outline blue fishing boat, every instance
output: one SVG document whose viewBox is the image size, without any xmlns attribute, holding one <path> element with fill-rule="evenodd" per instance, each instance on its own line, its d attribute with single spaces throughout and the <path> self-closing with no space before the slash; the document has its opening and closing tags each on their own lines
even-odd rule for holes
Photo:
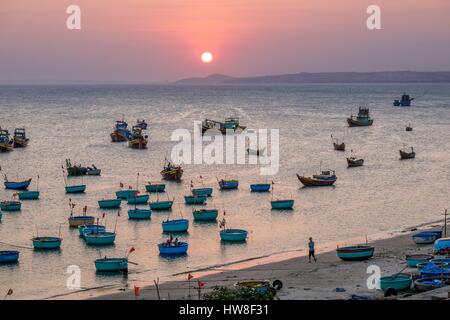
<svg viewBox="0 0 450 320">
<path fill-rule="evenodd" d="M 374 247 L 369 245 L 356 245 L 354 246 L 349 246 L 345 247 L 337 248 L 336 253 L 337 251 L 337 256 L 341 259 L 345 261 L 357 261 L 366 260 L 372 257 L 374 253 Z"/>
<path fill-rule="evenodd" d="M 147 209 L 132 209 L 128 211 L 128 215 L 129 219 L 150 219 L 151 217 L 151 210 Z"/>
<path fill-rule="evenodd" d="M 84 193 L 86 189 L 86 185 L 73 185 L 71 186 L 66 186 L 65 188 L 65 192 L 69 194 L 76 193 Z"/>
<path fill-rule="evenodd" d="M 188 230 L 189 226 L 189 220 L 185 219 L 177 219 L 173 220 L 167 220 L 162 222 L 162 226 L 163 232 L 169 233 L 172 232 L 185 232 Z"/>
<path fill-rule="evenodd" d="M 239 182 L 237 181 L 239 180 L 225 180 L 223 179 L 219 181 L 218 182 L 220 190 L 229 190 L 238 189 Z"/>
<path fill-rule="evenodd" d="M 109 258 L 106 257 L 95 260 L 95 266 L 97 271 L 104 272 L 127 272 L 128 270 L 128 258 Z"/>
<path fill-rule="evenodd" d="M 0 152 L 8 152 L 13 150 L 13 139 L 11 139 L 8 130 L 5 130 L 0 128 Z"/>
<path fill-rule="evenodd" d="M 420 277 L 423 278 L 433 278 L 450 277 L 450 269 L 447 264 L 441 264 L 429 263 L 423 267 L 421 267 L 420 272 Z"/>
<path fill-rule="evenodd" d="M 188 247 L 188 243 L 186 242 L 179 242 L 176 244 L 163 242 L 163 243 L 158 244 L 159 251 L 161 255 L 182 255 L 187 253 Z"/>
<path fill-rule="evenodd" d="M 151 210 L 156 211 L 170 210 L 172 207 L 173 203 L 174 202 L 169 200 L 167 201 L 160 201 L 150 202 L 149 205 Z"/>
<path fill-rule="evenodd" d="M 414 289 L 418 292 L 423 292 L 437 289 L 445 286 L 450 284 L 450 279 L 448 278 L 439 279 L 431 278 L 419 278 L 414 281 Z"/>
<path fill-rule="evenodd" d="M 271 185 L 269 184 L 251 184 L 250 186 L 251 192 L 269 192 L 271 187 Z"/>
<path fill-rule="evenodd" d="M 207 188 L 197 188 L 191 189 L 192 193 L 192 195 L 203 196 L 209 197 L 212 196 L 213 190 L 213 188 L 205 187 Z"/>
<path fill-rule="evenodd" d="M 165 191 L 165 189 L 166 185 L 161 183 L 157 183 L 157 184 L 149 182 L 145 187 L 147 192 L 152 193 L 161 193 Z"/>
<path fill-rule="evenodd" d="M 351 115 L 347 120 L 349 127 L 366 126 L 371 126 L 373 123 L 373 119 L 370 117 L 368 108 L 364 108 L 360 107 L 359 110 L 358 115 L 356 116 Z"/>
<path fill-rule="evenodd" d="M 23 192 L 19 192 L 18 196 L 19 200 L 38 200 L 39 198 L 40 192 L 38 191 L 21 191 Z"/>
<path fill-rule="evenodd" d="M 193 212 L 193 216 L 195 221 L 212 221 L 217 219 L 218 215 L 218 210 L 216 209 L 201 209 L 197 210 L 194 210 Z"/>
<path fill-rule="evenodd" d="M 397 291 L 401 291 L 408 290 L 411 286 L 412 282 L 412 278 L 410 275 L 400 274 L 395 274 L 397 275 L 389 276 L 385 276 L 380 278 L 380 288 L 384 291 L 389 288 L 395 289 Z"/>
<path fill-rule="evenodd" d="M 411 106 L 411 102 L 415 99 L 413 98 L 411 98 L 409 94 L 404 93 L 401 98 L 400 100 L 396 99 L 394 100 L 393 105 L 394 106 L 409 107 Z"/>
<path fill-rule="evenodd" d="M 85 234 L 84 238 L 87 244 L 90 245 L 109 245 L 114 243 L 116 237 L 116 233 L 114 232 L 106 232 L 106 231 L 102 233 L 91 233 Z"/>
<path fill-rule="evenodd" d="M 448 258 L 435 258 L 430 260 L 429 262 L 432 263 L 436 264 L 437 263 L 447 263 L 445 264 L 450 265 L 450 257 L 446 257 Z"/>
<path fill-rule="evenodd" d="M 146 130 L 148 125 L 144 119 L 140 120 L 141 119 L 138 119 L 136 124 L 135 126 L 143 130 Z"/>
<path fill-rule="evenodd" d="M 86 234 L 100 233 L 104 233 L 106 230 L 105 226 L 94 224 L 91 224 L 87 225 L 82 225 L 78 227 L 79 233 L 82 238 L 84 238 Z"/>
<path fill-rule="evenodd" d="M 271 204 L 272 209 L 278 210 L 283 209 L 292 209 L 294 204 L 294 200 L 273 200 L 272 199 Z"/>
<path fill-rule="evenodd" d="M 117 198 L 117 199 L 121 199 L 126 200 L 130 197 L 131 197 L 135 196 L 138 192 L 137 190 L 131 189 L 122 189 L 124 190 L 120 190 L 115 193 Z"/>
<path fill-rule="evenodd" d="M 128 202 L 128 204 L 147 204 L 149 200 L 150 196 L 148 194 L 145 194 L 141 195 L 134 195 L 130 197 L 127 198 Z"/>
<path fill-rule="evenodd" d="M 27 190 L 32 180 L 31 178 L 27 180 L 23 181 L 17 182 L 8 181 L 8 180 L 5 174 L 4 186 L 5 184 L 5 189 L 20 190 Z"/>
<path fill-rule="evenodd" d="M 3 211 L 10 211 L 8 212 L 16 211 L 20 211 L 21 209 L 21 203 L 22 202 L 13 200 L 11 201 L 4 201 L 0 202 L 0 209 Z"/>
<path fill-rule="evenodd" d="M 18 251 L 0 251 L 0 264 L 13 263 L 18 262 L 20 252 Z"/>
<path fill-rule="evenodd" d="M 443 255 L 446 254 L 450 254 L 450 238 L 442 238 L 437 240 L 436 240 L 434 244 L 433 250 L 435 254 Z"/>
<path fill-rule="evenodd" d="M 248 234 L 249 233 L 245 230 L 241 229 L 224 229 L 220 231 L 220 237 L 222 241 L 239 242 L 241 242 L 246 241 Z"/>
<path fill-rule="evenodd" d="M 433 255 L 425 254 L 415 254 L 411 255 L 407 255 L 406 258 L 407 265 L 410 267 L 415 268 L 417 267 L 417 264 L 426 262 L 434 258 Z"/>
<path fill-rule="evenodd" d="M 190 195 L 186 195 L 188 196 L 184 196 L 185 202 L 186 204 L 193 205 L 202 205 L 206 202 L 207 198 L 206 196 Z"/>
<path fill-rule="evenodd" d="M 412 236 L 413 241 L 417 244 L 431 244 L 433 243 L 438 239 L 442 237 L 442 231 L 422 231 L 424 232 L 420 232 L 413 235 Z"/>
<path fill-rule="evenodd" d="M 121 204 L 121 199 L 108 199 L 106 200 L 100 200 L 99 199 L 98 204 L 101 209 L 110 209 L 119 208 Z"/>
<path fill-rule="evenodd" d="M 34 249 L 59 249 L 61 245 L 62 239 L 63 238 L 57 237 L 36 237 L 32 239 Z"/>
</svg>

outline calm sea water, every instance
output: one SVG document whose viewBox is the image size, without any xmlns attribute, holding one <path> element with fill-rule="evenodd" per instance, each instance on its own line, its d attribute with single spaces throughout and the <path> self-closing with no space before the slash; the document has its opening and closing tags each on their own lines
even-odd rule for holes
<svg viewBox="0 0 450 320">
<path fill-rule="evenodd" d="M 41 200 L 33 202 L 23 202 L 22 211 L 17 213 L 4 213 L 0 228 L 0 250 L 15 248 L 3 243 L 31 247 L 31 239 L 38 231 L 40 235 L 57 235 L 60 222 L 63 241 L 59 252 L 37 252 L 22 248 L 19 265 L 0 266 L 0 293 L 14 288 L 14 298 L 42 298 L 68 292 L 66 268 L 70 265 L 79 265 L 82 272 L 82 288 L 154 280 L 156 277 L 293 249 L 305 248 L 308 236 L 313 236 L 317 243 L 336 241 L 392 230 L 441 218 L 443 208 L 448 207 L 450 140 L 450 84 L 372 84 L 365 85 L 232 86 L 197 87 L 159 86 L 48 86 L 0 87 L 0 126 L 13 131 L 15 127 L 25 126 L 31 141 L 27 148 L 0 155 L 0 166 L 10 179 L 40 176 Z M 182 184 L 167 183 L 169 196 L 174 196 L 177 202 L 171 215 L 180 216 L 180 210 L 191 222 L 189 233 L 179 238 L 190 243 L 188 256 L 174 260 L 159 257 L 156 244 L 165 239 L 160 222 L 167 218 L 167 213 L 154 212 L 151 221 L 128 221 L 126 203 L 117 222 L 117 238 L 114 246 L 99 248 L 88 247 L 67 224 L 69 196 L 65 195 L 61 166 L 66 158 L 88 165 L 93 163 L 103 170 L 101 177 L 85 177 L 84 182 L 89 186 L 86 195 L 72 196 L 79 209 L 86 204 L 91 215 L 101 216 L 102 212 L 97 207 L 97 200 L 114 196 L 121 183 L 136 185 L 136 172 L 140 173 L 140 190 L 147 180 L 159 180 L 164 157 L 169 154 L 174 144 L 170 139 L 173 130 L 183 127 L 193 132 L 193 121 L 205 118 L 220 119 L 232 115 L 239 116 L 242 124 L 252 128 L 274 128 L 280 130 L 280 171 L 275 177 L 260 177 L 258 165 L 186 165 Z M 193 223 L 191 209 L 183 204 L 183 195 L 188 193 L 190 180 L 199 181 L 199 175 L 203 176 L 204 185 L 214 186 L 214 195 L 209 204 L 226 209 L 228 225 L 246 228 L 250 231 L 248 243 L 239 245 L 220 244 L 217 225 Z M 138 118 L 145 118 L 149 123 L 150 142 L 147 151 L 131 150 L 124 144 L 112 144 L 109 137 L 114 121 L 123 117 L 131 124 Z M 138 266 L 131 265 L 129 277 L 96 275 L 93 261 L 100 256 L 122 256 L 132 245 L 137 249 L 131 258 Z M 338 178 L 335 188 L 301 189 L 295 173 L 311 174 L 319 171 L 319 163 L 336 170 Z M 275 180 L 275 195 L 281 197 L 292 197 L 296 200 L 293 212 L 270 211 L 271 194 L 250 194 L 249 187 L 250 182 Z M 353 149 L 366 160 L 364 167 L 347 170 L 345 156 L 332 150 L 330 133 L 340 138 L 344 137 L 349 149 Z M 372 127 L 347 129 L 344 118 L 356 112 L 359 104 L 369 106 L 375 121 Z M 238 191 L 219 192 L 215 177 L 237 177 L 241 183 Z M 392 108 L 392 101 L 405 91 L 417 97 L 412 108 Z M 404 144 L 415 146 L 417 159 L 400 162 L 398 151 Z M 117 214 L 113 212 L 106 212 L 108 228 L 114 228 Z M 10 199 L 13 192 L 0 189 L 0 200 Z M 405 127 L 410 122 L 414 128 L 414 132 L 406 132 Z M 30 189 L 36 188 L 35 180 Z"/>
</svg>

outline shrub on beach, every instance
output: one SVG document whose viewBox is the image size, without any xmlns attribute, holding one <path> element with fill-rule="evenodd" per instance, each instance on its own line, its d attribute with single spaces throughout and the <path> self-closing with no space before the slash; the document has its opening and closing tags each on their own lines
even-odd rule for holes
<svg viewBox="0 0 450 320">
<path fill-rule="evenodd" d="M 215 287 L 212 292 L 206 293 L 202 296 L 204 300 L 273 300 L 275 296 L 274 292 L 271 289 L 264 293 L 260 292 L 260 291 L 249 288 L 235 288 L 219 287 Z"/>
</svg>

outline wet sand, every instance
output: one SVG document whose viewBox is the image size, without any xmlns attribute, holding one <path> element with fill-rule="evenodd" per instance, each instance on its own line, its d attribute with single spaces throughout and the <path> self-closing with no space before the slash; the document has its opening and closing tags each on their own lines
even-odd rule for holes
<svg viewBox="0 0 450 320">
<path fill-rule="evenodd" d="M 186 273 L 171 276 L 159 285 L 159 299 L 198 299 L 197 278 L 206 284 L 200 293 L 209 291 L 216 286 L 231 286 L 238 281 L 254 279 L 281 280 L 285 286 L 276 294 L 278 298 L 284 300 L 303 299 L 348 299 L 354 294 L 374 298 L 379 298 L 383 296 L 381 291 L 367 288 L 366 282 L 369 276 L 366 269 L 372 264 L 380 267 L 382 276 L 394 274 L 406 268 L 405 255 L 415 253 L 431 253 L 432 245 L 417 246 L 411 239 L 411 233 L 421 230 L 432 229 L 442 225 L 436 222 L 426 224 L 391 233 L 388 239 L 386 234 L 373 235 L 369 239 L 378 239 L 368 242 L 375 246 L 375 253 L 372 259 L 360 262 L 348 262 L 340 260 L 335 253 L 336 244 L 330 244 L 325 247 L 318 246 L 317 262 L 309 263 L 304 251 L 294 251 L 222 266 L 218 266 L 190 272 L 194 277 L 189 284 Z M 82 291 L 68 295 L 51 297 L 55 299 L 113 299 L 121 300 L 136 299 L 132 287 L 108 287 Z M 142 287 L 140 299 L 152 300 L 158 298 L 158 291 L 152 283 L 154 279 L 149 279 L 149 284 L 135 284 Z M 341 245 L 348 245 L 358 243 L 348 240 Z M 414 269 L 407 268 L 404 272 L 418 272 Z"/>
</svg>

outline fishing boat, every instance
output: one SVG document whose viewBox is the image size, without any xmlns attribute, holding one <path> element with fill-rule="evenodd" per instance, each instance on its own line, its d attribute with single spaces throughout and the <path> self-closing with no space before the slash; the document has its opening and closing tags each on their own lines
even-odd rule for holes
<svg viewBox="0 0 450 320">
<path fill-rule="evenodd" d="M 230 117 L 225 119 L 225 122 L 221 122 L 213 120 L 207 119 L 203 120 L 202 125 L 202 135 L 203 135 L 208 132 L 219 132 L 223 135 L 227 134 L 228 133 L 239 133 L 243 132 L 246 128 L 245 126 L 241 126 L 239 122 L 239 118 L 235 117 Z"/>
<path fill-rule="evenodd" d="M 13 141 L 10 137 L 8 130 L 2 129 L 0 127 L 0 152 L 8 152 L 13 150 Z"/>
<path fill-rule="evenodd" d="M 103 272 L 128 272 L 128 258 L 108 258 L 105 256 L 104 258 L 96 259 L 94 262 L 96 270 L 96 271 Z"/>
<path fill-rule="evenodd" d="M 348 166 L 348 168 L 355 167 L 363 166 L 364 162 L 364 159 L 355 157 L 356 156 L 353 156 L 346 158 Z"/>
<path fill-rule="evenodd" d="M 239 182 L 237 181 L 239 180 L 226 180 L 222 179 L 219 181 L 218 182 L 220 190 L 229 190 L 238 189 Z"/>
<path fill-rule="evenodd" d="M 410 275 L 402 274 L 397 274 L 395 275 L 389 276 L 385 276 L 380 278 L 380 290 L 381 288 L 384 292 L 385 291 L 389 288 L 393 289 L 396 291 L 401 291 L 408 290 L 411 286 L 412 282 L 412 278 Z"/>
<path fill-rule="evenodd" d="M 434 256 L 429 254 L 413 254 L 411 255 L 406 255 L 406 261 L 408 266 L 414 268 L 416 268 L 418 264 L 426 262 L 434 258 Z"/>
<path fill-rule="evenodd" d="M 147 192 L 152 193 L 160 193 L 165 192 L 165 189 L 166 185 L 162 183 L 154 183 L 148 182 L 148 183 L 145 187 Z"/>
<path fill-rule="evenodd" d="M 370 116 L 369 113 L 369 109 L 367 108 L 360 107 L 359 110 L 358 114 L 356 117 L 352 115 L 348 118 L 347 117 L 347 122 L 350 127 L 363 126 L 370 126 L 373 124 L 373 120 Z"/>
<path fill-rule="evenodd" d="M 136 204 L 147 204 L 149 200 L 150 196 L 148 194 L 144 194 L 140 195 L 138 194 L 136 194 L 132 196 L 127 198 L 128 205 L 129 204 L 131 205 Z"/>
<path fill-rule="evenodd" d="M 435 254 L 443 255 L 446 254 L 450 254 L 450 238 L 440 238 L 442 239 L 437 239 L 434 243 L 433 250 Z"/>
<path fill-rule="evenodd" d="M 405 130 L 409 132 L 413 131 L 413 129 L 410 123 L 408 126 L 406 126 Z"/>
<path fill-rule="evenodd" d="M 87 167 L 83 167 L 80 165 L 72 164 L 70 159 L 66 159 L 66 164 L 67 176 L 71 177 L 74 176 L 81 176 L 86 175 L 87 171 Z"/>
<path fill-rule="evenodd" d="M 105 199 L 103 200 L 99 200 L 98 202 L 99 208 L 104 209 L 108 209 L 119 208 L 121 205 L 121 199 Z"/>
<path fill-rule="evenodd" d="M 86 170 L 87 168 L 86 172 L 86 175 L 91 176 L 100 176 L 101 174 L 101 169 L 98 169 L 93 163 L 92 167 L 87 167 Z"/>
<path fill-rule="evenodd" d="M 119 199 L 126 200 L 130 197 L 131 197 L 135 196 L 138 192 L 138 190 L 132 189 L 124 189 L 120 190 L 115 193 L 118 200 Z"/>
<path fill-rule="evenodd" d="M 9 201 L 4 201 L 0 202 L 0 209 L 3 211 L 7 212 L 20 211 L 21 209 L 21 201 L 11 200 Z"/>
<path fill-rule="evenodd" d="M 220 237 L 222 241 L 231 242 L 242 242 L 246 241 L 248 233 L 246 230 L 240 229 L 224 229 L 220 231 Z"/>
<path fill-rule="evenodd" d="M 102 233 L 86 233 L 84 237 L 86 244 L 91 245 L 109 245 L 114 243 L 116 237 L 116 233 L 114 232 L 108 232 L 106 231 Z"/>
<path fill-rule="evenodd" d="M 65 192 L 69 194 L 76 193 L 84 193 L 86 189 L 86 185 L 82 184 L 83 185 L 78 185 L 66 186 L 65 188 Z"/>
<path fill-rule="evenodd" d="M 339 141 L 338 139 L 333 137 L 333 135 L 331 135 L 331 137 L 333 145 L 335 151 L 345 151 L 345 148 L 346 146 L 344 142 L 339 143 Z"/>
<path fill-rule="evenodd" d="M 132 133 L 127 129 L 128 125 L 125 121 L 121 120 L 117 121 L 116 122 L 115 127 L 113 132 L 110 135 L 112 142 L 123 142 L 128 140 L 132 138 Z"/>
<path fill-rule="evenodd" d="M 400 154 L 400 160 L 411 159 L 415 158 L 416 154 L 416 153 L 413 148 L 414 147 L 410 147 L 410 151 L 404 150 L 399 150 Z"/>
<path fill-rule="evenodd" d="M 144 119 L 140 120 L 141 119 L 138 119 L 136 125 L 136 127 L 140 128 L 142 130 L 146 130 L 148 125 Z"/>
<path fill-rule="evenodd" d="M 181 242 L 175 243 L 177 244 L 164 242 L 157 245 L 160 253 L 160 255 L 183 255 L 187 253 L 188 247 L 188 243 L 186 242 Z"/>
<path fill-rule="evenodd" d="M 179 165 L 177 166 L 172 164 L 169 160 L 165 159 L 165 163 L 162 171 L 160 172 L 163 178 L 163 179 L 173 181 L 180 181 L 183 174 L 183 170 L 181 166 Z"/>
<path fill-rule="evenodd" d="M 171 220 L 167 219 L 167 220 L 162 222 L 162 228 L 163 232 L 169 233 L 172 232 L 185 232 L 188 230 L 189 226 L 189 220 L 185 219 L 179 219 Z"/>
<path fill-rule="evenodd" d="M 312 186 L 332 186 L 337 180 L 337 178 L 334 170 L 325 170 L 327 171 L 322 171 L 321 174 L 315 175 L 311 176 L 313 177 L 300 176 L 298 173 L 297 176 L 300 181 L 305 187 Z"/>
<path fill-rule="evenodd" d="M 265 184 L 251 184 L 250 186 L 251 192 L 269 192 L 271 187 L 271 185 L 267 183 L 263 183 Z"/>
<path fill-rule="evenodd" d="M 135 209 L 128 210 L 128 216 L 130 220 L 133 220 L 149 219 L 151 218 L 152 211 L 148 209 L 139 209 L 135 208 Z"/>
<path fill-rule="evenodd" d="M 29 142 L 29 138 L 26 137 L 25 129 L 23 128 L 16 128 L 14 132 L 13 141 L 13 147 L 16 148 L 20 148 L 25 147 L 27 146 Z"/>
<path fill-rule="evenodd" d="M 248 155 L 259 156 L 264 154 L 266 148 L 258 149 L 253 149 L 247 148 L 246 150 Z"/>
<path fill-rule="evenodd" d="M 19 251 L 0 251 L 0 264 L 14 263 L 18 262 L 19 257 L 20 253 Z"/>
<path fill-rule="evenodd" d="M 445 286 L 450 284 L 450 279 L 448 278 L 439 279 L 433 278 L 421 278 L 414 280 L 414 289 L 418 292 L 424 292 L 437 289 Z"/>
<path fill-rule="evenodd" d="M 212 196 L 213 190 L 213 188 L 205 187 L 203 188 L 197 188 L 191 189 L 192 195 L 200 196 L 204 196 L 208 197 Z"/>
<path fill-rule="evenodd" d="M 217 219 L 218 215 L 218 210 L 216 209 L 209 209 L 203 208 L 201 209 L 196 209 L 192 211 L 193 215 L 194 221 L 214 221 Z"/>
<path fill-rule="evenodd" d="M 6 175 L 4 175 L 4 183 L 5 189 L 20 190 L 27 190 L 32 180 L 31 178 L 27 180 L 17 182 L 9 181 Z"/>
<path fill-rule="evenodd" d="M 63 238 L 57 237 L 34 237 L 32 240 L 33 245 L 34 249 L 59 249 L 61 245 L 62 239 Z"/>
<path fill-rule="evenodd" d="M 401 97 L 401 98 L 399 101 L 398 99 L 394 100 L 393 105 L 394 106 L 409 107 L 411 106 L 411 102 L 415 99 L 413 98 L 411 98 L 409 94 L 404 93 Z"/>
<path fill-rule="evenodd" d="M 282 210 L 293 209 L 294 201 L 295 200 L 272 200 L 271 203 L 271 208 L 275 210 Z"/>
<path fill-rule="evenodd" d="M 114 130 L 110 135 L 112 143 L 113 142 L 123 142 L 127 141 L 127 139 L 123 132 L 118 130 Z"/>
<path fill-rule="evenodd" d="M 38 200 L 39 198 L 40 192 L 38 191 L 21 191 L 23 192 L 19 192 L 18 196 L 19 200 Z"/>
<path fill-rule="evenodd" d="M 149 202 L 150 209 L 154 211 L 158 211 L 169 210 L 172 208 L 173 203 L 174 202 L 170 200 L 164 201 L 160 201 L 158 200 L 154 202 Z"/>
<path fill-rule="evenodd" d="M 131 139 L 128 141 L 128 145 L 130 148 L 137 149 L 146 149 L 147 147 L 148 139 L 148 135 L 144 135 L 142 132 L 142 129 L 136 126 L 133 127 L 132 135 Z"/>
<path fill-rule="evenodd" d="M 357 261 L 366 260 L 372 257 L 374 253 L 374 247 L 369 245 L 356 245 L 354 246 L 348 246 L 339 248 L 338 247 L 336 251 L 339 258 L 345 261 Z"/>
<path fill-rule="evenodd" d="M 202 195 L 186 195 L 185 197 L 184 195 L 185 203 L 185 204 L 192 205 L 202 205 L 206 202 L 207 198 L 206 196 Z"/>
<path fill-rule="evenodd" d="M 423 278 L 435 278 L 450 277 L 450 269 L 447 264 L 427 263 L 425 266 L 420 268 L 420 277 Z"/>
<path fill-rule="evenodd" d="M 424 231 L 412 235 L 412 237 L 413 241 L 417 244 L 432 244 L 438 239 L 442 237 L 442 231 Z"/>
<path fill-rule="evenodd" d="M 95 219 L 95 217 L 86 215 L 87 211 L 87 207 L 86 205 L 83 209 L 83 215 L 78 216 L 74 216 L 74 212 L 75 204 L 70 201 L 69 200 L 70 214 L 70 215 L 68 219 L 69 226 L 72 228 L 78 228 L 79 226 L 86 225 L 90 225 L 94 223 Z"/>
<path fill-rule="evenodd" d="M 90 224 L 86 225 L 82 225 L 78 226 L 78 230 L 81 237 L 84 238 L 86 234 L 103 233 L 106 231 L 106 227 L 102 225 L 96 224 Z"/>
</svg>

